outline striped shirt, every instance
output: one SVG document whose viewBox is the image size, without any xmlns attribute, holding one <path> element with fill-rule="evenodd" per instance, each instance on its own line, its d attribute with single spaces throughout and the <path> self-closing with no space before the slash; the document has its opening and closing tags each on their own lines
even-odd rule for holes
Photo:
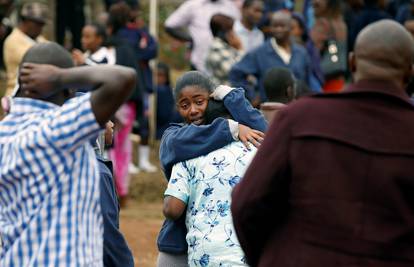
<svg viewBox="0 0 414 267">
<path fill-rule="evenodd" d="M 69 101 L 60 107 L 47 102 L 26 98 L 15 98 L 11 105 L 10 112 L 0 124 L 0 266 L 102 266 L 103 240 L 103 229 L 99 198 L 99 176 L 94 151 L 88 141 L 96 137 L 100 129 L 91 108 L 90 93 Z"/>
</svg>

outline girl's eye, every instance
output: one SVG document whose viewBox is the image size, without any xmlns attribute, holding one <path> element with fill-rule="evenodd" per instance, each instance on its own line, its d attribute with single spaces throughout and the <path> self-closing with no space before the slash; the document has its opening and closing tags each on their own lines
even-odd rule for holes
<svg viewBox="0 0 414 267">
<path fill-rule="evenodd" d="M 203 100 L 199 100 L 197 101 L 196 102 L 197 105 L 201 105 L 205 102 Z"/>
<path fill-rule="evenodd" d="M 183 109 L 187 109 L 188 107 L 188 105 L 186 104 L 182 104 L 180 107 Z"/>
</svg>

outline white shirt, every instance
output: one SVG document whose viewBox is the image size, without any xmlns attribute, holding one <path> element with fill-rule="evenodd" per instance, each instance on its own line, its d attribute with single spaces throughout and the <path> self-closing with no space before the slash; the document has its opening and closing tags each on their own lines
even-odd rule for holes
<svg viewBox="0 0 414 267">
<path fill-rule="evenodd" d="M 287 65 L 291 62 L 290 61 L 292 55 L 291 52 L 287 50 L 281 46 L 278 45 L 275 39 L 276 38 L 271 38 L 271 44 L 276 53 L 277 54 L 278 54 L 285 64 Z"/>
<path fill-rule="evenodd" d="M 179 199 L 187 205 L 186 217 L 188 252 L 188 266 L 247 266 L 244 255 L 234 230 L 230 207 L 231 203 L 231 194 L 233 187 L 239 183 L 257 150 L 254 146 L 248 151 L 241 142 L 234 142 L 222 148 L 203 156 L 174 165 L 167 189 L 165 194 Z"/>
<path fill-rule="evenodd" d="M 251 30 L 247 29 L 241 22 L 240 20 L 236 20 L 233 27 L 235 33 L 237 34 L 241 41 L 242 42 L 243 50 L 246 53 L 253 50 L 254 49 L 261 45 L 264 41 L 264 35 L 262 31 L 261 31 L 256 27 Z"/>
<path fill-rule="evenodd" d="M 219 13 L 229 16 L 235 19 L 239 19 L 240 15 L 240 11 L 231 0 L 219 0 L 216 2 L 212 2 L 209 0 L 189 0 L 185 2 L 169 16 L 165 23 L 165 26 L 173 28 L 182 27 L 188 27 L 189 32 L 193 40 L 194 44 L 191 56 L 191 61 L 199 71 L 205 71 L 205 61 L 209 47 L 213 39 L 213 38 L 210 28 L 210 20 L 213 15 Z"/>
</svg>

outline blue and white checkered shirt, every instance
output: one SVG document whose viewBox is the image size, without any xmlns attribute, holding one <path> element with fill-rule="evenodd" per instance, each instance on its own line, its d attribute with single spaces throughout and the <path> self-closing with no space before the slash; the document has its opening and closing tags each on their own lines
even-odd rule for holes
<svg viewBox="0 0 414 267">
<path fill-rule="evenodd" d="M 96 138 L 100 128 L 91 109 L 90 93 L 69 101 L 61 107 L 47 102 L 26 98 L 14 98 L 10 112 L 0 123 L 0 266 L 103 266 L 103 230 L 99 194 L 99 175 L 94 151 L 89 143 L 90 139 Z"/>
</svg>

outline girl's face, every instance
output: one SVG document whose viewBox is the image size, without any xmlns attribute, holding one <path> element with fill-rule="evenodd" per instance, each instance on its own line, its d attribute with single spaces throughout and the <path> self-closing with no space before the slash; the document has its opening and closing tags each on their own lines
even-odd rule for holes
<svg viewBox="0 0 414 267">
<path fill-rule="evenodd" d="M 207 107 L 208 102 L 209 98 L 209 94 L 206 90 L 201 88 L 197 86 L 188 86 L 183 88 L 178 97 L 177 102 L 177 110 L 187 123 L 192 123 L 198 125 L 204 124 L 204 114 Z"/>
</svg>

